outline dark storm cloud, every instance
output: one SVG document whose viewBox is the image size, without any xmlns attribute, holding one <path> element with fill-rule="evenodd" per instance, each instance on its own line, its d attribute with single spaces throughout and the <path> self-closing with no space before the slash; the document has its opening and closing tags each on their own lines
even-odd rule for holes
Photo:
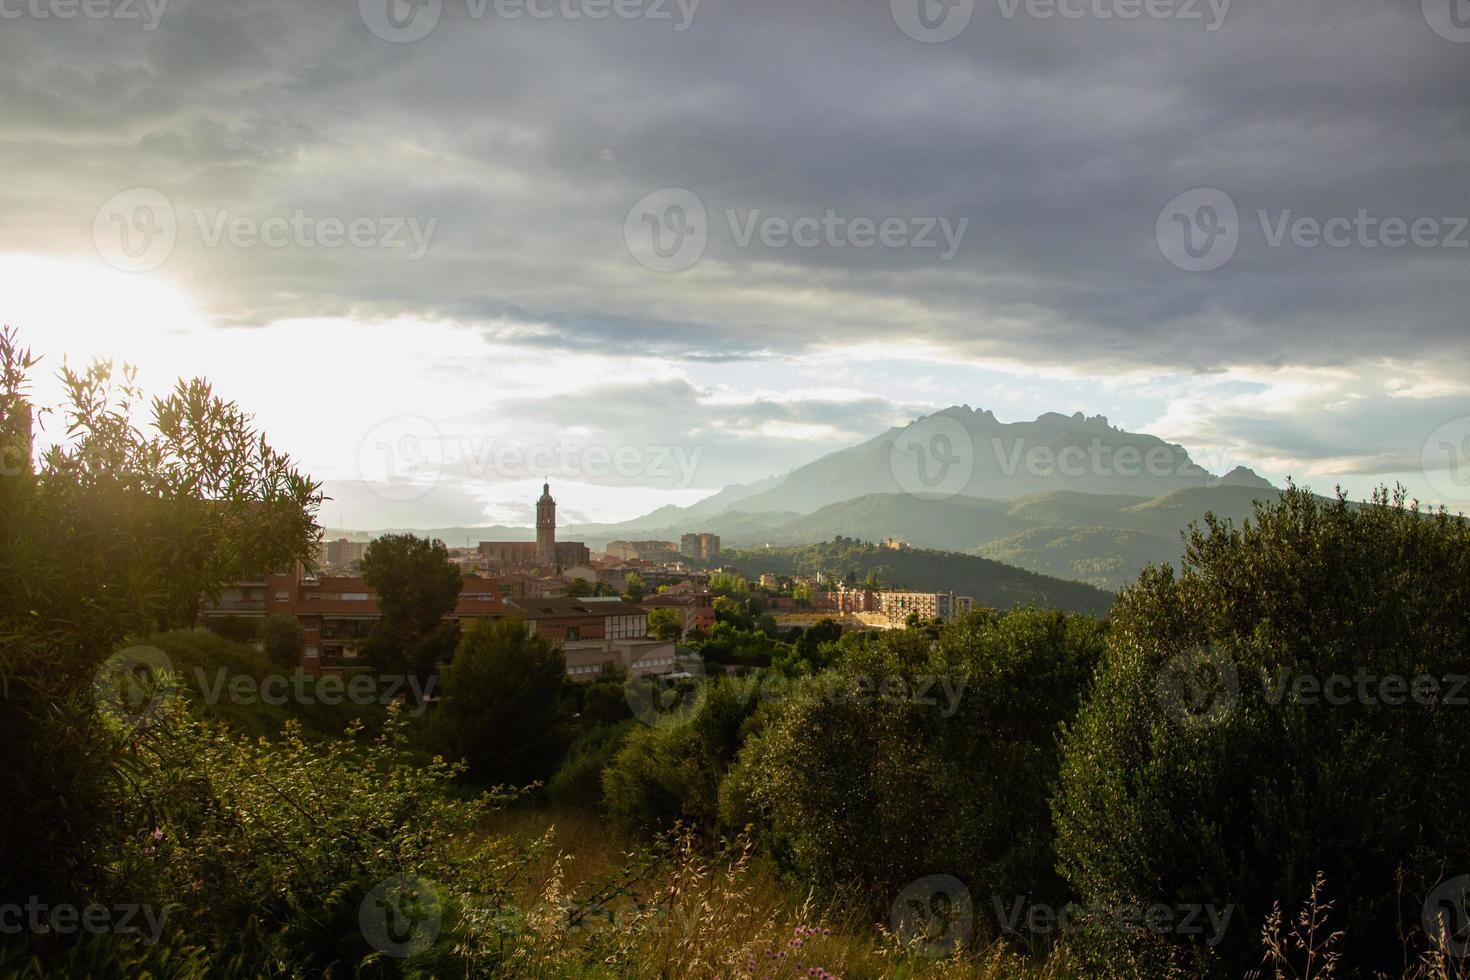
<svg viewBox="0 0 1470 980">
<path fill-rule="evenodd" d="M 156 31 L 116 21 L 14 19 L 0 23 L 0 102 L 7 250 L 87 251 L 95 207 L 124 186 L 160 187 L 178 210 L 179 244 L 161 272 L 189 282 L 223 323 L 318 315 L 449 317 L 521 345 L 722 360 L 873 340 L 925 340 L 962 357 L 1009 357 L 1036 363 L 1212 369 L 1224 364 L 1334 364 L 1387 356 L 1460 359 L 1470 248 L 1271 247 L 1258 216 L 1452 218 L 1470 214 L 1470 46 L 1436 36 L 1415 3 L 1236 1 L 1216 32 L 1195 21 L 1005 18 L 999 0 L 979 0 L 969 29 L 946 44 L 919 43 L 897 29 L 886 2 L 702 2 L 683 33 L 669 21 L 470 18 L 464 0 L 447 0 L 435 31 L 416 43 L 390 44 L 367 30 L 356 3 L 170 2 Z M 259 220 L 298 209 L 314 216 L 415 216 L 438 223 L 422 259 L 383 249 L 205 247 L 199 223 L 222 211 Z M 952 262 L 916 248 L 739 247 L 725 210 L 748 216 L 969 219 Z M 707 206 L 712 233 L 702 261 L 685 272 L 651 273 L 631 259 L 622 222 L 637 199 L 662 187 L 689 187 Z M 1155 241 L 1155 218 L 1173 196 L 1199 186 L 1223 189 L 1240 209 L 1240 246 L 1224 268 L 1194 274 L 1171 266 Z"/>
</svg>

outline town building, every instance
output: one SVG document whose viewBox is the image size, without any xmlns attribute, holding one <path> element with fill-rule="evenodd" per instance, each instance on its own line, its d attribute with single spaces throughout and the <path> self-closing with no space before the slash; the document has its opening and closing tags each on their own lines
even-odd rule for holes
<svg viewBox="0 0 1470 980">
<path fill-rule="evenodd" d="M 716 620 L 713 604 L 713 594 L 707 589 L 684 589 L 673 587 L 663 592 L 643 598 L 639 604 L 650 610 L 661 608 L 672 608 L 681 616 L 682 634 L 687 637 L 693 631 L 707 632 L 714 624 Z"/>
<path fill-rule="evenodd" d="M 881 613 L 890 628 L 902 628 L 910 615 L 917 614 L 920 619 L 940 619 L 949 621 L 971 610 L 974 604 L 973 598 L 947 593 L 932 593 L 901 590 L 881 590 L 874 593 L 876 600 L 876 611 Z"/>
<path fill-rule="evenodd" d="M 632 675 L 670 673 L 678 662 L 674 643 L 652 639 L 648 633 L 648 610 L 615 597 L 551 599 L 511 600 L 506 603 L 507 615 L 525 620 L 531 632 L 560 645 L 565 653 L 568 675 L 575 680 L 591 680 L 608 668 L 618 668 Z"/>
<path fill-rule="evenodd" d="M 310 674 L 337 674 L 364 669 L 357 661 L 357 649 L 381 617 L 377 596 L 360 576 L 309 576 L 299 564 L 291 573 L 267 575 L 264 584 L 263 604 L 256 616 L 283 614 L 296 618 L 305 632 L 301 668 Z M 507 611 L 498 581 L 471 576 L 463 580 L 459 602 L 447 618 L 465 624 L 475 619 L 503 617 Z M 213 605 L 204 611 L 207 616 L 217 615 Z M 255 590 L 253 585 L 244 584 L 236 588 Z"/>
<path fill-rule="evenodd" d="M 364 558 L 368 542 L 355 542 L 345 538 L 340 538 L 332 541 L 324 542 L 323 556 L 324 564 L 337 568 L 345 568 L 359 564 Z"/>
<path fill-rule="evenodd" d="M 605 550 L 606 554 L 615 559 L 628 560 L 639 559 L 654 562 L 674 562 L 680 557 L 679 545 L 671 541 L 649 540 L 628 541 L 623 539 L 609 542 Z"/>
<path fill-rule="evenodd" d="M 720 553 L 720 535 L 704 532 L 682 534 L 679 550 L 685 556 L 701 562 L 710 562 L 718 560 Z"/>
<path fill-rule="evenodd" d="M 553 570 L 580 565 L 588 565 L 591 561 L 591 551 L 583 542 L 557 542 L 555 534 L 556 518 L 556 504 L 549 492 L 549 484 L 543 484 L 543 493 L 536 503 L 536 539 L 532 541 L 495 541 L 479 543 L 479 552 L 485 558 L 488 570 L 498 573 L 523 568 L 537 568 Z"/>
</svg>

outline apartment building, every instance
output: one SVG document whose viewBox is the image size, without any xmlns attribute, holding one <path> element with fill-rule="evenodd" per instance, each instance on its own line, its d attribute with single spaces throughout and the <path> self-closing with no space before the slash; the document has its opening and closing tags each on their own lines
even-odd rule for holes
<svg viewBox="0 0 1470 980">
<path fill-rule="evenodd" d="M 533 634 L 545 637 L 563 648 L 569 676 L 578 681 L 592 680 L 607 667 L 619 668 L 633 675 L 671 672 L 678 661 L 674 643 L 652 639 L 648 633 L 648 610 L 639 605 L 625 602 L 617 597 L 575 598 L 510 600 L 506 604 L 508 615 L 525 620 Z"/>
<path fill-rule="evenodd" d="M 901 590 L 881 590 L 874 593 L 876 600 L 876 611 L 882 614 L 890 628 L 902 628 L 910 615 L 916 613 L 920 619 L 941 619 L 949 621 L 971 610 L 975 601 L 970 597 L 958 596 L 953 593 L 932 593 Z"/>
<path fill-rule="evenodd" d="M 685 556 L 701 562 L 711 562 L 719 559 L 721 542 L 720 535 L 704 532 L 682 534 L 679 550 Z"/>
<path fill-rule="evenodd" d="M 295 617 L 302 626 L 306 636 L 301 665 L 306 672 L 316 674 L 339 673 L 360 669 L 355 652 L 381 617 L 377 596 L 360 576 L 309 576 L 299 566 L 292 573 L 267 575 L 264 606 L 259 615 L 285 614 Z M 501 584 L 495 579 L 471 577 L 463 580 L 459 602 L 447 618 L 466 624 L 476 619 L 504 617 L 506 610 Z"/>
</svg>

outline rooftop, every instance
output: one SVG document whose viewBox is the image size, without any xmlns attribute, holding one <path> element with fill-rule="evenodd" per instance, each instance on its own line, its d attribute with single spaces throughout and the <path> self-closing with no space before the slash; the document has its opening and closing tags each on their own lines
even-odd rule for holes
<svg viewBox="0 0 1470 980">
<path fill-rule="evenodd" d="M 508 612 L 514 615 L 519 614 L 529 619 L 550 618 L 600 617 L 611 615 L 646 615 L 647 610 L 638 605 L 613 598 L 569 597 L 545 598 L 507 599 L 506 604 Z"/>
</svg>

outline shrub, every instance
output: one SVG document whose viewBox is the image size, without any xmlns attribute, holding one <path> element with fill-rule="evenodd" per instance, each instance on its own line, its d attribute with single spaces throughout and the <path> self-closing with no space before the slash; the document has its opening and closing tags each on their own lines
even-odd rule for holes
<svg viewBox="0 0 1470 980">
<path fill-rule="evenodd" d="M 1020 895 L 1055 902 L 1066 894 L 1055 873 L 1047 798 L 1058 764 L 1056 737 L 1059 723 L 1074 713 L 1100 650 L 1102 627 L 1090 619 L 1029 610 L 1003 616 L 975 612 L 944 628 L 933 645 L 922 630 L 886 634 L 876 643 L 852 644 L 835 669 L 795 686 L 791 695 L 771 705 L 765 727 L 746 744 L 721 796 L 727 821 L 752 821 L 781 864 L 828 895 L 854 886 L 877 908 L 885 908 L 908 882 L 936 872 L 956 875 L 967 885 L 978 908 L 990 909 L 992 895 L 1008 906 Z"/>
<path fill-rule="evenodd" d="M 1380 492 L 1369 506 L 1321 500 L 1293 487 L 1276 504 L 1260 505 L 1243 530 L 1212 519 L 1189 535 L 1182 574 L 1152 569 L 1120 597 L 1095 690 L 1065 738 L 1065 758 L 1054 808 L 1061 870 L 1090 903 L 1232 904 L 1236 923 L 1219 949 L 1231 973 L 1258 964 L 1257 932 L 1275 900 L 1297 901 L 1323 872 L 1336 904 L 1327 926 L 1345 931 L 1344 959 L 1365 971 L 1403 967 L 1397 924 L 1419 922 L 1424 895 L 1440 876 L 1470 869 L 1462 796 L 1470 778 L 1465 706 L 1371 703 L 1355 694 L 1340 705 L 1288 692 L 1296 677 L 1464 676 L 1470 670 L 1470 530 L 1462 519 L 1424 513 Z M 1394 875 L 1401 866 L 1409 876 L 1401 902 Z"/>
<path fill-rule="evenodd" d="M 603 774 L 621 748 L 634 724 L 630 719 L 615 725 L 593 728 L 572 744 L 556 773 L 547 786 L 547 795 L 555 804 L 585 808 L 595 808 L 602 802 L 603 786 Z"/>
<path fill-rule="evenodd" d="M 123 867 L 127 879 L 169 908 L 168 933 L 237 957 L 240 975 L 398 974 L 400 965 L 374 948 L 360 916 L 380 884 L 403 878 L 426 882 L 442 913 L 435 931 L 401 963 L 403 973 L 467 973 L 469 949 L 494 960 L 484 945 L 495 939 L 491 918 L 511 914 L 505 883 L 520 850 L 474 833 L 489 811 L 508 797 L 485 795 L 470 799 L 448 790 L 456 768 L 439 760 L 425 763 L 407 749 L 403 722 L 391 718 L 380 737 L 363 745 L 358 728 L 329 743 L 307 742 L 293 721 L 280 742 L 246 739 L 179 714 L 172 714 L 135 748 L 131 761 L 138 788 L 131 807 L 119 816 L 136 842 Z"/>
<path fill-rule="evenodd" d="M 36 411 L 27 394 L 27 374 L 36 361 L 9 330 L 0 331 L 0 452 L 26 463 L 0 472 L 0 742 L 0 797 L 6 805 L 6 832 L 0 836 L 0 902 L 37 896 L 55 905 L 114 888 L 115 816 L 129 779 L 115 766 L 123 736 L 101 724 L 91 688 L 99 667 L 133 637 L 195 624 L 201 597 L 248 573 L 309 558 L 320 489 L 263 439 L 240 408 L 216 397 L 205 381 L 180 382 L 172 392 L 151 402 L 151 424 L 141 429 L 133 421 L 145 412 L 132 372 L 101 363 L 79 371 L 63 365 L 59 373 L 69 401 L 58 427 L 66 437 L 33 463 L 32 430 Z"/>
<path fill-rule="evenodd" d="M 603 776 L 604 794 L 610 817 L 620 828 L 633 834 L 672 829 L 680 820 L 716 838 L 719 832 L 719 787 L 738 751 L 756 703 L 749 680 L 720 678 L 708 680 L 698 691 L 688 715 L 666 727 L 638 726 L 632 729 Z"/>
<path fill-rule="evenodd" d="M 260 637 L 262 622 L 254 618 L 245 617 L 212 616 L 203 618 L 202 624 L 210 631 L 221 637 L 235 642 L 244 643 L 254 642 Z"/>
<path fill-rule="evenodd" d="M 293 615 L 275 614 L 266 617 L 259 625 L 259 637 L 262 643 L 264 652 L 272 663 L 283 668 L 298 668 L 301 663 L 301 656 L 305 641 L 305 630 Z"/>
</svg>

